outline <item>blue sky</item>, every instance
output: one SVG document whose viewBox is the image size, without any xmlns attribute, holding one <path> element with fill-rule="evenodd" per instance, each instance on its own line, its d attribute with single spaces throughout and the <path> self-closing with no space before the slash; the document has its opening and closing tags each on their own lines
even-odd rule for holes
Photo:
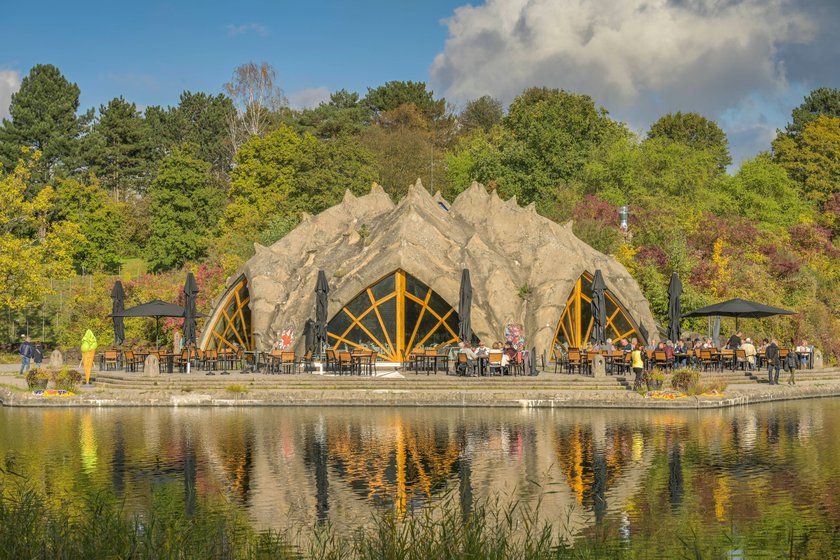
<svg viewBox="0 0 840 560">
<path fill-rule="evenodd" d="M 144 2 L 72 2 L 47 0 L 34 6 L 10 1 L 2 9 L 4 24 L 0 40 L 0 116 L 6 116 L 9 96 L 34 64 L 51 62 L 82 89 L 82 108 L 97 107 L 120 94 L 141 106 L 176 104 L 182 90 L 220 92 L 236 66 L 249 61 L 270 63 L 278 72 L 278 82 L 294 106 L 311 105 L 339 87 L 361 92 L 393 79 L 425 81 L 456 106 L 487 93 L 507 103 L 526 86 L 543 85 L 589 94 L 615 117 L 641 132 L 668 111 L 697 111 L 720 122 L 728 134 L 735 162 L 768 148 L 776 129 L 785 126 L 791 110 L 815 86 L 840 87 L 840 41 L 840 0 L 489 0 L 469 5 L 457 0 L 340 2 L 336 1 Z"/>
</svg>

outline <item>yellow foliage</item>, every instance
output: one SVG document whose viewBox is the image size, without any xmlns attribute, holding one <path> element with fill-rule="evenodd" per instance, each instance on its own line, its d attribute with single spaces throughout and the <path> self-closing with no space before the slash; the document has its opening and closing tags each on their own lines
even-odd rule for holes
<svg viewBox="0 0 840 560">
<path fill-rule="evenodd" d="M 713 295 L 717 298 L 721 297 L 725 292 L 731 276 L 731 271 L 729 268 L 730 257 L 724 255 L 725 242 L 722 238 L 718 238 L 713 245 L 712 262 L 714 269 L 713 276 L 711 282 L 711 290 Z"/>
<path fill-rule="evenodd" d="M 634 258 L 637 252 L 634 246 L 630 243 L 624 242 L 619 247 L 615 254 L 615 258 L 632 274 L 635 274 L 637 267 Z"/>
</svg>

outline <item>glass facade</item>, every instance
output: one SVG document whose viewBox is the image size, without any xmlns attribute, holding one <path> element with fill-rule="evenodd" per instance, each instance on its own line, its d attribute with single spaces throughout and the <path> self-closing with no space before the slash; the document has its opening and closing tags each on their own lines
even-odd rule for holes
<svg viewBox="0 0 840 560">
<path fill-rule="evenodd" d="M 561 345 L 566 347 L 579 349 L 591 340 L 593 321 L 591 309 L 593 276 L 586 271 L 577 281 L 568 299 L 555 334 L 554 345 Z M 644 340 L 636 324 L 615 295 L 606 289 L 606 336 L 616 343 L 621 339 L 635 337 L 644 342 Z"/>
<path fill-rule="evenodd" d="M 211 327 L 211 335 L 208 340 L 206 349 L 231 349 L 254 350 L 253 337 L 251 327 L 251 316 L 248 304 L 250 300 L 246 279 L 243 275 L 227 292 L 219 314 Z"/>
<path fill-rule="evenodd" d="M 400 269 L 369 287 L 359 294 L 332 318 L 328 326 L 328 334 L 332 347 L 336 349 L 372 349 L 385 361 L 403 362 L 412 349 L 420 347 L 439 347 L 456 343 L 459 319 L 457 313 L 447 302 L 424 283 Z"/>
</svg>

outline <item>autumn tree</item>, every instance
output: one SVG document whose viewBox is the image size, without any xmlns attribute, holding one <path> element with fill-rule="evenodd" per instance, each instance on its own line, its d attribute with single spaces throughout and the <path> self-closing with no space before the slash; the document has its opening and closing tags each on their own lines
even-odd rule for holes
<svg viewBox="0 0 840 560">
<path fill-rule="evenodd" d="M 803 189 L 811 199 L 823 204 L 840 191 L 840 117 L 821 115 L 806 125 L 794 139 L 785 134 L 780 134 L 773 142 L 773 155 L 775 160 L 786 169 L 792 178 L 800 183 Z"/>
<path fill-rule="evenodd" d="M 802 133 L 806 125 L 817 119 L 821 115 L 840 117 L 840 89 L 830 88 L 818 88 L 805 97 L 804 102 L 792 111 L 792 122 L 786 126 L 786 134 L 791 137 L 795 137 Z"/>
<path fill-rule="evenodd" d="M 465 132 L 470 132 L 476 130 L 480 130 L 486 133 L 490 131 L 493 127 L 501 122 L 503 115 L 502 105 L 500 101 L 488 95 L 486 95 L 469 102 L 461 113 L 458 118 L 458 122 Z"/>
</svg>

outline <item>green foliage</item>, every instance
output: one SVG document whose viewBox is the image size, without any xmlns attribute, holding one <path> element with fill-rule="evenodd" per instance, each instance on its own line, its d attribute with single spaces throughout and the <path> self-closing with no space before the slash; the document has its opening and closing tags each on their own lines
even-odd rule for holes
<svg viewBox="0 0 840 560">
<path fill-rule="evenodd" d="M 54 384 L 57 390 L 74 391 L 82 380 L 82 375 L 78 370 L 65 367 L 59 370 L 50 372 L 50 379 Z"/>
<path fill-rule="evenodd" d="M 121 257 L 125 249 L 125 243 L 123 223 L 125 206 L 114 202 L 95 179 L 86 182 L 75 179 L 58 180 L 53 205 L 52 214 L 53 220 L 63 220 L 77 224 L 83 237 L 76 245 L 73 256 L 75 269 L 92 272 L 104 270 L 113 272 L 118 269 Z"/>
<path fill-rule="evenodd" d="M 713 154 L 719 171 L 723 172 L 731 162 L 731 157 L 728 150 L 728 140 L 722 129 L 714 122 L 696 113 L 691 112 L 687 113 L 678 112 L 668 114 L 662 117 L 651 126 L 647 138 L 664 138 L 671 141 L 683 144 L 697 151 L 708 151 Z"/>
<path fill-rule="evenodd" d="M 25 379 L 29 388 L 31 389 L 40 387 L 50 380 L 51 376 L 50 370 L 43 368 L 30 368 L 25 375 Z"/>
<path fill-rule="evenodd" d="M 197 159 L 184 150 L 178 149 L 162 160 L 149 192 L 152 218 L 150 238 L 147 247 L 147 257 L 152 271 L 165 270 L 182 266 L 187 261 L 200 259 L 206 256 L 209 243 L 215 231 L 224 204 L 224 194 L 212 180 L 209 174 L 210 164 Z"/>
<path fill-rule="evenodd" d="M 28 75 L 22 79 L 20 90 L 12 95 L 9 110 L 11 120 L 4 119 L 0 128 L 0 159 L 6 172 L 12 171 L 21 155 L 20 149 L 24 147 L 44 154 L 34 171 L 33 184 L 36 188 L 44 185 L 55 173 L 75 169 L 78 163 L 79 139 L 85 126 L 91 117 L 91 113 L 78 117 L 80 89 L 75 83 L 70 83 L 54 65 L 39 64 L 32 67 Z"/>
<path fill-rule="evenodd" d="M 833 199 L 834 195 L 840 192 L 840 123 L 840 117 L 820 115 L 805 126 L 801 132 L 794 138 L 784 135 L 777 136 L 773 143 L 774 159 L 786 169 L 792 178 L 800 183 L 808 197 L 822 204 Z"/>
<path fill-rule="evenodd" d="M 427 91 L 425 82 L 399 81 L 390 81 L 376 88 L 368 88 L 367 94 L 362 102 L 374 115 L 379 115 L 384 112 L 396 109 L 403 105 L 410 104 L 414 105 L 427 120 L 434 120 L 443 117 L 446 107 L 445 99 L 435 100 L 433 91 Z"/>
<path fill-rule="evenodd" d="M 815 90 L 805 97 L 803 103 L 792 111 L 792 122 L 786 126 L 786 134 L 791 137 L 796 137 L 804 131 L 805 127 L 821 115 L 840 117 L 840 89 L 828 88 L 823 87 Z"/>
<path fill-rule="evenodd" d="M 342 90 L 332 93 L 328 103 L 322 103 L 315 109 L 305 109 L 288 121 L 288 125 L 294 127 L 302 133 L 307 132 L 321 139 L 335 138 L 343 134 L 358 135 L 369 123 L 371 111 L 360 102 L 358 93 Z"/>
<path fill-rule="evenodd" d="M 85 157 L 90 171 L 96 175 L 104 188 L 114 193 L 116 199 L 128 193 L 141 193 L 145 191 L 150 169 L 153 162 L 150 147 L 147 141 L 148 135 L 144 121 L 135 105 L 118 96 L 106 105 L 100 106 L 99 117 L 92 128 L 92 132 L 85 139 Z"/>
<path fill-rule="evenodd" d="M 458 118 L 458 122 L 466 132 L 470 132 L 474 130 L 480 130 L 487 133 L 495 126 L 501 123 L 503 112 L 501 102 L 491 96 L 485 95 L 468 103 Z"/>
</svg>

